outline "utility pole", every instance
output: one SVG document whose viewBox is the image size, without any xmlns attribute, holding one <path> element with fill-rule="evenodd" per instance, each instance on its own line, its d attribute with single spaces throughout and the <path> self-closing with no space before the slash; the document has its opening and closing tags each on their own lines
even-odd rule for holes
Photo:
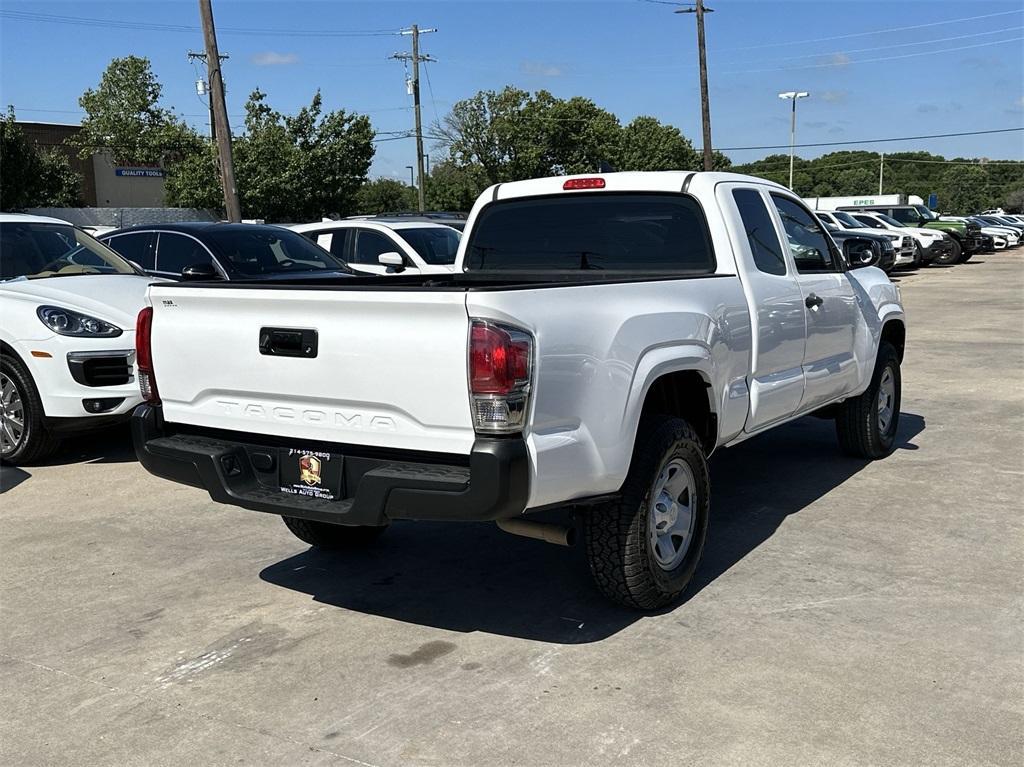
<svg viewBox="0 0 1024 767">
<path fill-rule="evenodd" d="M 189 50 L 187 54 L 187 59 L 191 62 L 198 60 L 203 62 L 207 67 L 206 94 L 199 93 L 200 96 L 206 95 L 207 97 L 210 119 L 211 140 L 216 142 L 216 130 L 213 99 L 210 89 L 211 73 L 206 54 Z M 218 59 L 222 62 L 230 58 L 228 54 L 220 54 Z"/>
<path fill-rule="evenodd" d="M 884 162 L 884 152 L 882 152 L 880 161 L 879 182 L 879 189 L 878 194 L 881 196 L 883 193 Z"/>
<path fill-rule="evenodd" d="M 210 82 L 211 100 L 216 136 L 216 140 L 227 219 L 232 222 L 241 222 L 241 213 L 235 180 L 232 155 L 230 127 L 226 111 L 221 59 L 218 51 L 211 0 L 198 0 L 203 31 Z"/>
<path fill-rule="evenodd" d="M 675 13 L 695 13 L 697 30 L 702 120 L 704 170 L 709 171 L 713 169 L 713 154 L 711 136 L 710 113 L 706 59 L 706 52 L 704 22 L 704 15 L 713 11 L 713 9 L 704 7 L 703 0 L 695 0 L 695 7 L 676 10 Z"/>
<path fill-rule="evenodd" d="M 418 181 L 417 190 L 418 212 L 423 213 L 425 209 L 424 160 L 421 112 L 419 62 L 433 62 L 437 60 L 427 55 L 419 55 L 419 35 L 428 33 L 437 32 L 436 28 L 421 29 L 415 24 L 409 28 L 401 30 L 400 34 L 412 36 L 412 53 L 394 53 L 391 58 L 399 60 L 412 62 L 412 73 L 411 86 L 414 99 L 415 129 L 417 160 L 416 164 Z"/>
<path fill-rule="evenodd" d="M 796 104 L 798 99 L 810 96 L 809 92 L 802 92 L 792 91 L 777 94 L 780 99 L 788 99 L 792 101 L 791 124 L 791 146 L 790 157 L 789 180 L 788 186 L 792 191 L 793 187 L 795 144 Z"/>
</svg>

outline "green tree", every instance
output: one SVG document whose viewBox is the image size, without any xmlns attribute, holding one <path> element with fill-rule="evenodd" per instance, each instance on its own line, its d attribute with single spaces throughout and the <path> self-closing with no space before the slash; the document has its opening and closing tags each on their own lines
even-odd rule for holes
<svg viewBox="0 0 1024 767">
<path fill-rule="evenodd" d="M 968 166 L 948 167 L 943 173 L 941 179 L 942 189 L 941 206 L 942 210 L 955 214 L 975 213 L 987 207 L 992 196 L 989 192 L 987 172 L 981 166 Z"/>
<path fill-rule="evenodd" d="M 483 168 L 476 164 L 461 166 L 449 158 L 433 165 L 427 180 L 425 191 L 427 206 L 431 210 L 469 211 L 482 191 L 490 184 Z"/>
<path fill-rule="evenodd" d="M 1009 212 L 1014 213 L 1024 213 L 1024 186 L 1006 194 L 1002 202 L 1002 206 Z"/>
<path fill-rule="evenodd" d="M 417 202 L 415 189 L 406 184 L 394 179 L 382 178 L 365 182 L 356 194 L 356 211 L 361 214 L 378 214 L 388 212 L 407 211 L 416 209 Z"/>
<path fill-rule="evenodd" d="M 267 104 L 266 94 L 256 89 L 246 103 L 245 132 L 233 140 L 234 167 L 243 216 L 280 222 L 317 220 L 328 214 L 348 215 L 356 212 L 358 191 L 365 181 L 374 152 L 372 127 L 367 117 L 339 110 L 323 113 L 320 92 L 316 93 L 310 104 L 291 117 L 276 111 Z M 173 164 L 166 188 L 167 204 L 221 208 L 221 194 L 216 162 L 211 148 L 192 154 Z"/>
<path fill-rule="evenodd" d="M 55 149 L 41 149 L 29 142 L 16 122 L 13 109 L 0 119 L 0 208 L 10 211 L 34 207 L 68 207 L 79 205 L 81 177 L 73 171 L 66 156 Z"/>
<path fill-rule="evenodd" d="M 621 129 L 618 150 L 612 163 L 617 170 L 624 171 L 697 170 L 702 168 L 703 159 L 689 140 L 685 138 L 677 128 L 662 123 L 654 117 L 639 116 Z"/>
<path fill-rule="evenodd" d="M 82 129 L 73 141 L 84 159 L 99 151 L 108 151 L 116 164 L 164 166 L 200 150 L 203 142 L 195 131 L 171 111 L 159 106 L 162 88 L 152 71 L 148 58 L 129 56 L 113 59 L 104 72 L 96 89 L 87 89 L 78 100 L 86 115 L 82 122 Z"/>
</svg>

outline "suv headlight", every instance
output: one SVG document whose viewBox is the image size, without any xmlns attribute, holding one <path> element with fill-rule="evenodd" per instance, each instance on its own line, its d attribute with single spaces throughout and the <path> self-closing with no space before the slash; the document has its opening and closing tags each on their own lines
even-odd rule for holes
<svg viewBox="0 0 1024 767">
<path fill-rule="evenodd" d="M 37 316 L 48 328 L 59 335 L 79 337 L 97 337 L 110 338 L 120 336 L 123 330 L 102 320 L 67 309 L 55 306 L 40 306 L 37 310 Z"/>
</svg>

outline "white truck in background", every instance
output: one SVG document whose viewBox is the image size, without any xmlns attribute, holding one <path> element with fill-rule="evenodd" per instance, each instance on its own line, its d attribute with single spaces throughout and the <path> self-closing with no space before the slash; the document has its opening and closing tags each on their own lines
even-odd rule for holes
<svg viewBox="0 0 1024 767">
<path fill-rule="evenodd" d="M 575 529 L 533 521 L 530 513 L 559 506 L 575 509 L 595 584 L 612 600 L 639 609 L 656 609 L 674 601 L 693 578 L 710 521 L 708 455 L 808 413 L 833 417 L 844 452 L 866 459 L 887 457 L 897 441 L 906 328 L 899 291 L 877 267 L 850 269 L 866 241 L 846 240 L 843 254 L 804 203 L 782 186 L 758 178 L 724 173 L 659 172 L 560 177 L 501 184 L 487 189 L 474 206 L 451 275 L 246 283 L 183 282 L 154 285 L 138 323 L 139 375 L 145 399 L 133 417 L 134 446 L 143 465 L 157 476 L 204 488 L 215 501 L 280 515 L 294 534 L 313 547 L 334 548 L 369 544 L 394 520 L 493 520 L 510 532 L 567 543 Z"/>
<path fill-rule="evenodd" d="M 893 205 L 924 205 L 924 200 L 916 195 L 890 194 L 868 194 L 862 195 L 839 197 L 804 197 L 804 201 L 815 210 L 835 210 L 841 207 Z"/>
</svg>

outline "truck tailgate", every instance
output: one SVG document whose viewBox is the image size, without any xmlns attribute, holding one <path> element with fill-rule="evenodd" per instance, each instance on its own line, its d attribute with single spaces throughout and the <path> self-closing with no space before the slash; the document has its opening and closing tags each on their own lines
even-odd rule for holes
<svg viewBox="0 0 1024 767">
<path fill-rule="evenodd" d="M 151 287 L 153 366 L 166 422 L 290 438 L 468 455 L 474 440 L 467 387 L 467 315 L 463 291 L 417 291 L 188 287 L 171 282 Z M 273 329 L 316 331 L 316 356 L 283 356 L 261 352 L 261 335 Z"/>
</svg>

